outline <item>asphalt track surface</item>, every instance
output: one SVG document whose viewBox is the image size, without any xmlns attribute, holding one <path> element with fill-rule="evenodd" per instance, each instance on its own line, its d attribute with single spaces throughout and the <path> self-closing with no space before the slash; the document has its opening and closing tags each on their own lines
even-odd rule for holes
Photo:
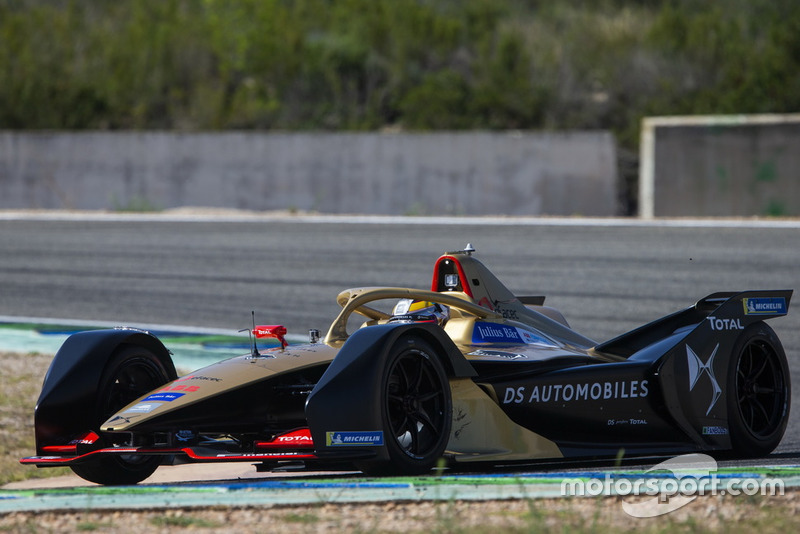
<svg viewBox="0 0 800 534">
<path fill-rule="evenodd" d="M 305 334 L 310 327 L 324 331 L 339 309 L 334 298 L 343 288 L 380 285 L 429 288 L 434 260 L 442 253 L 474 244 L 479 258 L 517 294 L 545 294 L 549 305 L 560 308 L 574 329 L 600 342 L 687 306 L 712 292 L 752 289 L 800 289 L 800 222 L 670 221 L 644 224 L 622 220 L 284 217 L 227 217 L 214 219 L 177 216 L 89 216 L 66 214 L 24 216 L 0 213 L 0 316 L 102 321 L 118 324 L 160 324 L 208 327 L 233 332 L 249 326 L 251 309 L 261 324 L 286 324 L 290 333 Z M 788 316 L 770 321 L 785 346 L 795 388 L 790 424 L 781 446 L 764 464 L 800 464 L 800 410 L 796 377 L 800 376 L 800 313 L 797 296 Z"/>
</svg>

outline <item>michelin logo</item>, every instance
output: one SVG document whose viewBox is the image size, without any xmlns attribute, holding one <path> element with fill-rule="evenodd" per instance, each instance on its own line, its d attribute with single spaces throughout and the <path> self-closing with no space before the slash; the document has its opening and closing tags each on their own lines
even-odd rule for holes
<svg viewBox="0 0 800 534">
<path fill-rule="evenodd" d="M 384 445 L 383 431 L 337 431 L 335 432 L 326 432 L 326 446 L 380 446 Z"/>
<path fill-rule="evenodd" d="M 784 297 L 769 298 L 763 297 L 765 298 L 746 298 L 742 299 L 745 315 L 786 315 L 787 313 L 786 301 Z"/>
</svg>

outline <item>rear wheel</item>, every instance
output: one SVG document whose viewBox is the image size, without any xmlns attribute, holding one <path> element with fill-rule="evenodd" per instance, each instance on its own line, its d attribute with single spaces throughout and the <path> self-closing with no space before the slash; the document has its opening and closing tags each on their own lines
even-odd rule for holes
<svg viewBox="0 0 800 534">
<path fill-rule="evenodd" d="M 103 447 L 114 446 L 99 431 L 99 426 L 115 413 L 128 404 L 169 381 L 169 375 L 158 357 L 146 348 L 131 345 L 121 347 L 111 358 L 101 379 L 95 404 L 96 421 L 94 430 L 100 437 L 99 444 Z M 161 456 L 131 455 L 114 455 L 95 459 L 89 462 L 71 466 L 72 470 L 80 477 L 95 483 L 107 485 L 135 484 L 149 477 L 156 469 L 161 461 Z"/>
<path fill-rule="evenodd" d="M 402 474 L 407 475 L 427 473 L 442 456 L 448 441 L 451 427 L 452 403 L 449 382 L 441 361 L 430 344 L 415 336 L 408 336 L 399 339 L 392 349 L 382 374 L 381 409 L 385 439 L 389 461 L 362 462 L 358 467 L 370 475 Z"/>
<path fill-rule="evenodd" d="M 728 378 L 728 407 L 731 437 L 734 452 L 739 456 L 752 457 L 766 455 L 773 451 L 781 441 L 788 421 L 790 401 L 790 386 L 789 373 L 784 350 L 774 331 L 762 321 L 749 326 L 740 336 L 734 348 L 734 361 L 730 368 Z"/>
</svg>

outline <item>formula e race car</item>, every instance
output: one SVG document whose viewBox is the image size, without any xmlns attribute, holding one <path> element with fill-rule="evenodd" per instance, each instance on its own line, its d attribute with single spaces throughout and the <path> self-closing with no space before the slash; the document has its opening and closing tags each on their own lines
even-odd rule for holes
<svg viewBox="0 0 800 534">
<path fill-rule="evenodd" d="M 159 465 L 193 462 L 248 461 L 265 471 L 281 467 L 358 469 L 370 475 L 427 473 L 436 466 L 466 464 L 496 465 L 537 459 L 615 457 L 622 448 L 626 455 L 675 454 L 696 451 L 724 451 L 727 455 L 758 456 L 771 453 L 784 435 L 790 403 L 790 379 L 783 346 L 764 320 L 787 315 L 792 290 L 715 293 L 686 308 L 599 345 L 571 329 L 561 313 L 544 305 L 544 297 L 514 296 L 473 254 L 471 245 L 463 251 L 446 253 L 435 262 L 431 290 L 388 287 L 347 289 L 337 296 L 342 309 L 323 339 L 313 330 L 309 344 L 287 346 L 282 326 L 253 326 L 252 351 L 178 377 L 166 346 L 147 332 L 124 328 L 76 333 L 67 339 L 50 365 L 35 412 L 36 455 L 20 461 L 41 467 L 66 465 L 87 480 L 102 484 L 133 484 L 148 478 Z M 258 337 L 278 338 L 280 347 L 259 351 Z M 367 318 L 348 325 L 354 313 Z"/>
</svg>

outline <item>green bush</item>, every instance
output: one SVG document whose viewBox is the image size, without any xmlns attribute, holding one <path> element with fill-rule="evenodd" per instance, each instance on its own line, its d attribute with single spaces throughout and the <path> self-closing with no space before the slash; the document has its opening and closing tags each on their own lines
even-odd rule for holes
<svg viewBox="0 0 800 534">
<path fill-rule="evenodd" d="M 704 0 L 163 0 L 7 0 L 0 4 L 0 129 L 284 129 L 376 130 L 387 127 L 411 129 L 612 129 L 624 148 L 636 150 L 640 118 L 648 114 L 794 112 L 800 109 L 800 6 L 795 0 L 730 0 L 723 3 Z"/>
</svg>

